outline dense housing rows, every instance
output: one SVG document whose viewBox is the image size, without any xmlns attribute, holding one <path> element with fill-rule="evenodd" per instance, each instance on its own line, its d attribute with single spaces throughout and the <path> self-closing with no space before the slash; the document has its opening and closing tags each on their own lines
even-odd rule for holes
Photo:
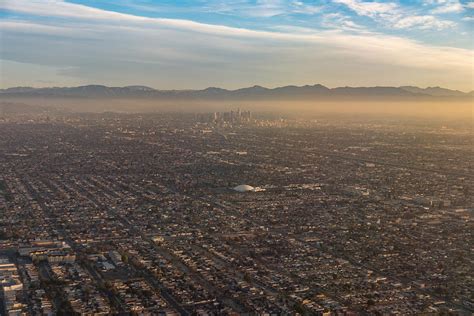
<svg viewBox="0 0 474 316">
<path fill-rule="evenodd" d="M 251 119 L 226 123 L 204 122 L 191 114 L 60 114 L 53 117 L 9 117 L 0 120 L 0 245 L 1 257 L 0 278 L 6 303 L 1 307 L 12 312 L 106 314 L 112 313 L 163 314 L 312 314 L 337 313 L 408 314 L 452 312 L 468 315 L 473 312 L 473 201 L 472 136 L 467 126 L 353 119 L 342 123 L 331 119 L 312 121 Z M 242 183 L 261 188 L 258 192 L 237 192 L 231 189 Z"/>
</svg>

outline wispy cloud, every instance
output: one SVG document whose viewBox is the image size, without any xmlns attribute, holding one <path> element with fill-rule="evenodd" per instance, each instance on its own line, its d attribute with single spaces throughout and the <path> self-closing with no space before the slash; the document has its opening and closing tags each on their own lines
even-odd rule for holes
<svg viewBox="0 0 474 316">
<path fill-rule="evenodd" d="M 295 0 L 287 1 L 289 0 L 257 0 L 256 2 L 246 1 L 208 1 L 204 7 L 209 11 L 239 16 L 243 16 L 265 18 L 277 16 L 281 16 L 293 14 L 312 15 L 320 11 L 320 6 L 305 4 L 304 2 Z"/>
<path fill-rule="evenodd" d="M 464 11 L 464 7 L 460 2 L 459 0 L 425 0 L 426 4 L 434 6 L 434 8 L 430 11 L 434 14 L 456 13 L 458 13 Z"/>
<path fill-rule="evenodd" d="M 347 6 L 358 14 L 364 16 L 368 16 L 374 18 L 380 17 L 382 15 L 387 14 L 398 8 L 397 4 L 389 2 L 368 2 L 357 0 L 334 0 L 334 2 L 343 4 Z"/>
<path fill-rule="evenodd" d="M 421 29 L 443 29 L 456 26 L 456 24 L 451 21 L 447 21 L 439 20 L 432 16 L 408 16 L 403 18 L 398 19 L 394 25 L 392 25 L 396 28 L 401 28 L 401 29 L 417 27 Z"/>
<path fill-rule="evenodd" d="M 323 16 L 321 25 L 327 28 L 337 30 L 347 31 L 362 32 L 369 32 L 365 27 L 354 22 L 349 16 L 339 13 L 330 13 Z"/>
<path fill-rule="evenodd" d="M 412 28 L 427 29 L 435 29 L 439 30 L 453 27 L 457 24 L 453 21 L 441 19 L 432 15 L 418 14 L 402 7 L 396 3 L 392 2 L 370 2 L 359 0 L 334 0 L 334 2 L 346 5 L 349 8 L 361 16 L 366 16 L 371 18 L 379 23 L 392 27 L 400 29 Z M 454 6 L 450 3 L 448 8 L 448 4 L 446 3 L 446 7 L 438 7 L 437 10 L 454 10 Z M 453 2 L 455 1 L 443 0 L 438 1 Z"/>
</svg>

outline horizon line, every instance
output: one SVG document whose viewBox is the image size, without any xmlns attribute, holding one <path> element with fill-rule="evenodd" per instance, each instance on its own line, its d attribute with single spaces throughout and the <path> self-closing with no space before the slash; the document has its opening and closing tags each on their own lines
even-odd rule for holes
<svg viewBox="0 0 474 316">
<path fill-rule="evenodd" d="M 111 85 L 95 83 L 91 83 L 89 84 L 83 84 L 72 86 L 44 86 L 40 87 L 34 86 L 13 86 L 4 88 L 0 88 L 0 90 L 5 90 L 19 88 L 44 89 L 63 88 L 73 88 L 95 86 L 110 88 L 144 87 L 158 91 L 201 91 L 214 88 L 229 91 L 237 91 L 239 90 L 258 87 L 270 90 L 287 87 L 310 87 L 321 86 L 331 90 L 341 88 L 396 88 L 413 87 L 421 89 L 425 89 L 436 88 L 460 92 L 467 94 L 474 92 L 474 89 L 469 91 L 447 88 L 439 85 L 422 87 L 415 85 L 410 85 L 410 84 L 395 86 L 384 85 L 362 86 L 351 86 L 347 85 L 343 86 L 328 86 L 320 83 L 306 84 L 301 85 L 291 84 L 274 86 L 270 87 L 262 85 L 256 84 L 245 86 L 238 88 L 225 88 L 213 85 L 198 89 L 185 88 L 163 89 L 157 88 L 144 84 L 131 84 L 120 86 Z"/>
</svg>

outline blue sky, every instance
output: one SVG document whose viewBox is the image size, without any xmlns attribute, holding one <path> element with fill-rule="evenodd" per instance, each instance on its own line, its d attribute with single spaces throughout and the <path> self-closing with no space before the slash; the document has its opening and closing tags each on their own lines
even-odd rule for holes
<svg viewBox="0 0 474 316">
<path fill-rule="evenodd" d="M 22 85 L 41 86 L 58 86 L 97 83 L 111 85 L 144 84 L 162 89 L 200 88 L 215 86 L 234 88 L 256 84 L 267 86 L 321 83 L 330 86 L 410 85 L 427 86 L 439 85 L 464 90 L 473 90 L 473 28 L 474 2 L 453 0 L 387 1 L 339 0 L 326 1 L 280 0 L 238 0 L 162 1 L 144 0 L 102 1 L 80 0 L 2 0 L 0 4 L 0 29 L 1 87 Z"/>
<path fill-rule="evenodd" d="M 365 31 L 374 31 L 413 38 L 427 43 L 472 48 L 473 44 L 472 35 L 469 31 L 473 26 L 474 2 L 453 0 L 389 1 L 345 1 L 261 0 L 246 1 L 242 0 L 162 1 L 151 0 L 99 1 L 91 1 L 75 0 L 70 2 L 108 10 L 143 16 L 177 19 L 186 19 L 206 23 L 265 30 L 278 30 L 278 26 L 285 25 L 307 28 L 314 30 L 340 30 L 358 32 Z M 455 31 L 457 36 L 452 36 Z"/>
</svg>

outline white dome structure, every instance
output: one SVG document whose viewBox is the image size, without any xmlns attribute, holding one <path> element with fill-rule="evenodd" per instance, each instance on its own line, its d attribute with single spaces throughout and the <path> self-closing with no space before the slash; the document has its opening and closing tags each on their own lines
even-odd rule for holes
<svg viewBox="0 0 474 316">
<path fill-rule="evenodd" d="M 235 187 L 232 189 L 238 192 L 244 193 L 245 192 L 255 192 L 255 188 L 249 185 L 243 184 Z"/>
</svg>

